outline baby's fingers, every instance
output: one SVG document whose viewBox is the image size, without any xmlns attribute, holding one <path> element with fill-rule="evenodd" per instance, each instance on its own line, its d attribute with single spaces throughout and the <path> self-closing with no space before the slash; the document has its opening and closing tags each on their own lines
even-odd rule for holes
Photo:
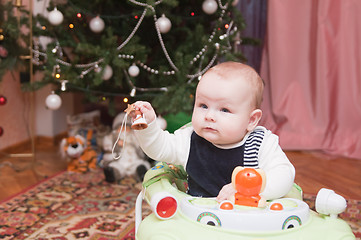
<svg viewBox="0 0 361 240">
<path fill-rule="evenodd" d="M 134 103 L 133 106 L 134 106 L 136 110 L 140 110 L 142 112 L 147 110 L 151 110 L 152 108 L 151 104 L 149 102 L 143 101 L 138 101 Z"/>
</svg>

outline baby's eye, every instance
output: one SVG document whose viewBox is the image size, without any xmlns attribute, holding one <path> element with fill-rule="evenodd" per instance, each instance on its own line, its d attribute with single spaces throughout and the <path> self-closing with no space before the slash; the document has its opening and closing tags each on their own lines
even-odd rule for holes
<svg viewBox="0 0 361 240">
<path fill-rule="evenodd" d="M 207 109 L 208 108 L 206 104 L 200 104 L 200 106 L 199 104 L 200 108 Z"/>
<path fill-rule="evenodd" d="M 222 108 L 221 111 L 221 112 L 230 113 L 230 110 L 226 108 Z"/>
</svg>

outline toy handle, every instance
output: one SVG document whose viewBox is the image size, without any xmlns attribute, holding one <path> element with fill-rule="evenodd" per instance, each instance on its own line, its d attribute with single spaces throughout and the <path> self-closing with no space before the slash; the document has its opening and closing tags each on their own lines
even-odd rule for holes
<svg viewBox="0 0 361 240">
<path fill-rule="evenodd" d="M 140 224 L 142 220 L 142 206 L 144 195 L 143 189 L 138 195 L 136 199 L 135 210 L 135 236 L 137 233 L 137 231 Z"/>
</svg>

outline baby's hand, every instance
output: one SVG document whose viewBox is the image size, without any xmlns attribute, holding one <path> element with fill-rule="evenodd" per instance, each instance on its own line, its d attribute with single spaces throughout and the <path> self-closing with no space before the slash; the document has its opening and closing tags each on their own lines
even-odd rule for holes
<svg viewBox="0 0 361 240">
<path fill-rule="evenodd" d="M 138 101 L 133 104 L 135 108 L 135 110 L 139 110 L 144 116 L 145 119 L 148 124 L 152 122 L 156 119 L 156 114 L 153 108 L 149 102 L 142 101 Z"/>
<path fill-rule="evenodd" d="M 224 185 L 220 191 L 216 199 L 219 202 L 221 202 L 225 200 L 230 200 L 228 199 L 236 193 L 236 191 L 232 185 L 231 183 Z"/>
</svg>

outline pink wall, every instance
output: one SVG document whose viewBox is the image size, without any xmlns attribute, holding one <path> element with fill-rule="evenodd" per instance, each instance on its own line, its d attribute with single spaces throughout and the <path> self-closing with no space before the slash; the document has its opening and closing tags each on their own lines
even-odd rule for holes
<svg viewBox="0 0 361 240">
<path fill-rule="evenodd" d="M 0 106 L 0 126 L 3 128 L 4 132 L 2 136 L 0 136 L 0 150 L 13 145 L 27 140 L 31 138 L 30 129 L 33 129 L 34 136 L 40 136 L 53 137 L 67 131 L 66 116 L 74 114 L 74 93 L 65 92 L 60 94 L 62 100 L 62 104 L 60 108 L 54 111 L 46 108 L 45 101 L 46 98 L 56 86 L 51 86 L 49 85 L 35 92 L 22 92 L 18 73 L 11 74 L 10 72 L 4 76 L 0 85 L 0 95 L 4 95 L 7 99 L 7 104 Z M 41 77 L 41 74 L 35 74 L 34 77 L 35 81 Z"/>
<path fill-rule="evenodd" d="M 29 125 L 30 101 L 30 93 L 23 93 L 20 88 L 19 73 L 14 73 L 12 74 L 9 72 L 5 74 L 0 84 L 0 94 L 7 98 L 7 103 L 0 106 L 0 126 L 3 128 L 4 132 L 2 136 L 0 136 L 0 149 L 1 149 L 26 140 L 30 138 L 27 129 Z"/>
</svg>

